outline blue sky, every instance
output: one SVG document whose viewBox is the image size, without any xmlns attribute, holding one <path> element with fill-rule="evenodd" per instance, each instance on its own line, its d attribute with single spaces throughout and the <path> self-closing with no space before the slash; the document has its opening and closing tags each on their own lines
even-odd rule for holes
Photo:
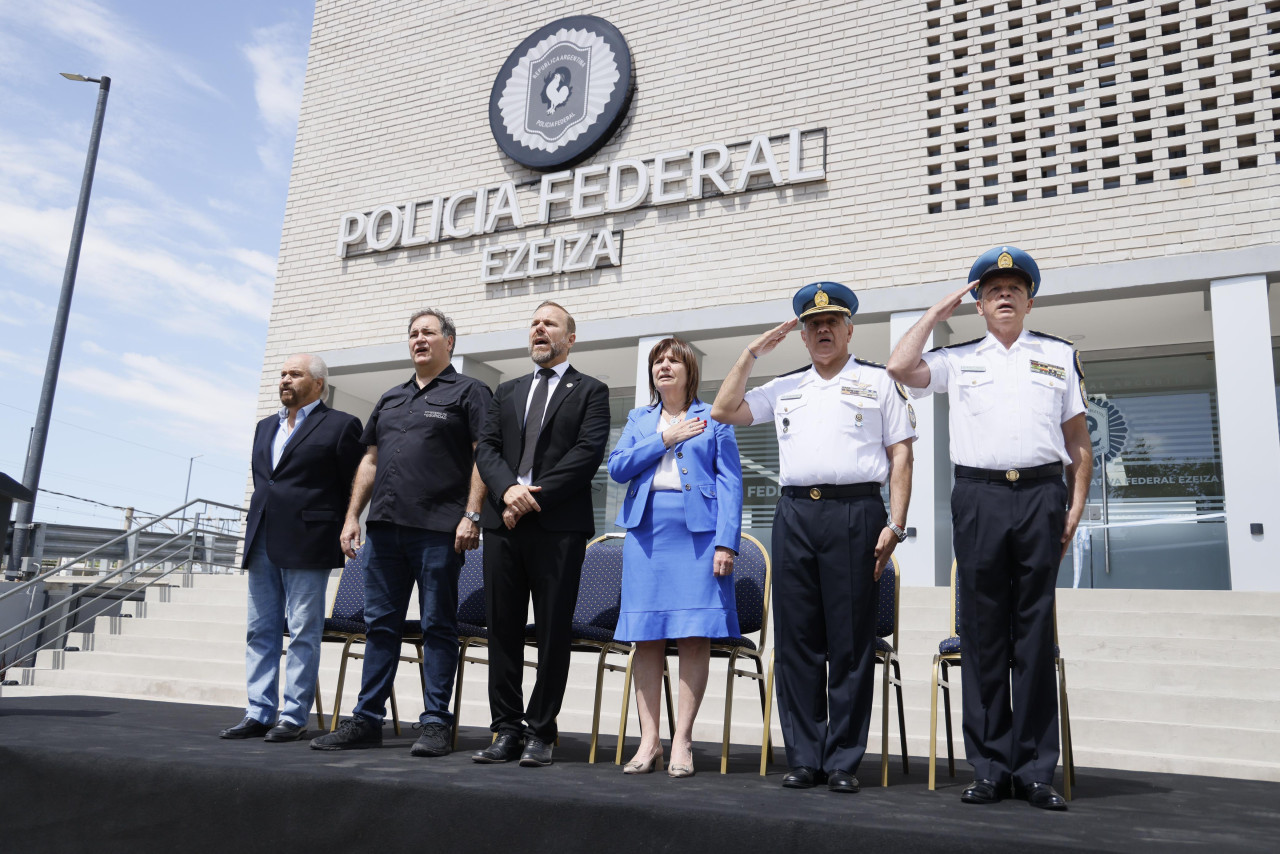
<svg viewBox="0 0 1280 854">
<path fill-rule="evenodd" d="M 237 504 L 243 499 L 263 351 L 314 3 L 297 0 L 228 0 L 211 4 L 151 0 L 99 2 L 88 0 L 0 0 L 0 470 L 20 481 L 50 339 L 98 87 L 61 79 L 61 71 L 113 78 L 41 484 L 41 488 L 147 512 L 165 512 L 182 502 L 190 456 L 202 455 L 193 465 L 191 495 Z M 122 511 L 42 492 L 37 503 L 36 520 L 118 527 Z"/>
</svg>

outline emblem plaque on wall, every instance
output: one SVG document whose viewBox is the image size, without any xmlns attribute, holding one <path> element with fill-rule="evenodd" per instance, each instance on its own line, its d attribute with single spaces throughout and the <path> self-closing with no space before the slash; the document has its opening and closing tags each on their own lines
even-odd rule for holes
<svg viewBox="0 0 1280 854">
<path fill-rule="evenodd" d="M 543 26 L 523 41 L 508 57 L 496 79 L 490 96 L 489 116 L 492 132 L 501 150 L 520 164 L 543 171 L 570 166 L 593 154 L 616 132 L 625 117 L 633 92 L 632 56 L 623 35 L 608 22 L 596 16 L 582 15 L 563 18 Z"/>
</svg>

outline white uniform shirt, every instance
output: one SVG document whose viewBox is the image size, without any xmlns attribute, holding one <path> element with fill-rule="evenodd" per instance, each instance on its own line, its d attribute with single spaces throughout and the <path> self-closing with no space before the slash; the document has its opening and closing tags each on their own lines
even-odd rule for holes
<svg viewBox="0 0 1280 854">
<path fill-rule="evenodd" d="M 568 361 L 564 361 L 550 369 L 555 374 L 547 379 L 548 384 L 546 401 L 543 412 L 545 416 L 545 406 L 548 406 L 562 377 L 569 367 Z M 533 378 L 525 403 L 525 417 L 527 421 L 534 394 L 540 379 L 538 375 L 539 367 L 534 371 Z M 518 476 L 518 483 L 528 486 L 532 484 L 532 471 L 523 475 Z"/>
<path fill-rule="evenodd" d="M 871 482 L 884 483 L 890 470 L 886 447 L 915 437 L 914 414 L 883 367 L 861 362 L 851 356 L 842 371 L 830 380 L 824 380 L 812 366 L 777 377 L 760 387 L 747 391 L 744 397 L 753 415 L 752 425 L 772 419 L 778 436 L 781 486 L 842 485 Z"/>
<path fill-rule="evenodd" d="M 1024 330 L 1008 350 L 991 334 L 977 341 L 939 348 L 922 355 L 930 370 L 930 382 L 926 388 L 909 390 L 914 398 L 933 392 L 950 393 L 950 456 L 955 464 L 995 470 L 1031 467 L 1059 462 L 1070 464 L 1061 425 L 1071 418 L 1086 411 L 1084 385 L 1074 347 L 1061 339 Z"/>
</svg>

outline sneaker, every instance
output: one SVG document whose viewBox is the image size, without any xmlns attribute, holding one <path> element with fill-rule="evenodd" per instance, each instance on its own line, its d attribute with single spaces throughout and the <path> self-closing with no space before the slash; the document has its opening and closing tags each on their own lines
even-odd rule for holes
<svg viewBox="0 0 1280 854">
<path fill-rule="evenodd" d="M 337 730 L 311 740 L 310 748 L 320 750 L 342 750 L 378 747 L 382 745 L 382 726 L 364 717 L 354 717 L 341 722 Z"/>
<path fill-rule="evenodd" d="M 447 755 L 451 752 L 451 727 L 435 721 L 423 724 L 414 724 L 414 729 L 420 729 L 422 733 L 411 749 L 411 755 L 422 757 L 435 757 Z"/>
</svg>

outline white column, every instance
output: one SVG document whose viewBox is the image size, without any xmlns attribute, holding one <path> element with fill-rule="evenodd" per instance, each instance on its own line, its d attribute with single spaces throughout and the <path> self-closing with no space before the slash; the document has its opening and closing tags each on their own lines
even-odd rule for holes
<svg viewBox="0 0 1280 854">
<path fill-rule="evenodd" d="M 1280 568 L 1275 560 L 1280 542 L 1280 503 L 1276 499 L 1276 483 L 1280 473 L 1280 431 L 1277 414 L 1266 276 L 1256 275 L 1210 282 L 1216 377 L 1231 580 L 1233 590 L 1280 591 Z M 1261 525 L 1262 534 L 1250 533 L 1253 525 Z"/>
<path fill-rule="evenodd" d="M 501 373 L 488 364 L 465 354 L 456 354 L 451 357 L 451 365 L 460 373 L 486 383 L 491 390 L 495 389 L 501 380 Z"/>
<path fill-rule="evenodd" d="M 946 414 L 938 394 L 909 401 L 916 417 L 917 440 L 913 446 L 914 463 L 911 499 L 907 525 L 917 533 L 899 545 L 895 551 L 902 569 L 902 584 L 917 586 L 935 586 L 940 548 L 946 555 L 945 561 L 948 569 L 950 560 L 950 512 L 941 515 L 934 511 L 940 498 L 948 504 L 949 460 L 946 443 L 940 445 L 936 442 L 938 431 L 946 429 Z M 923 311 L 893 313 L 890 318 L 891 350 L 899 340 L 923 315 Z M 934 346 L 932 333 L 923 346 L 926 350 Z"/>
<path fill-rule="evenodd" d="M 650 350 L 660 341 L 669 336 L 668 334 L 639 338 L 637 348 L 634 401 L 636 407 L 646 406 L 650 404 L 648 357 Z"/>
</svg>

